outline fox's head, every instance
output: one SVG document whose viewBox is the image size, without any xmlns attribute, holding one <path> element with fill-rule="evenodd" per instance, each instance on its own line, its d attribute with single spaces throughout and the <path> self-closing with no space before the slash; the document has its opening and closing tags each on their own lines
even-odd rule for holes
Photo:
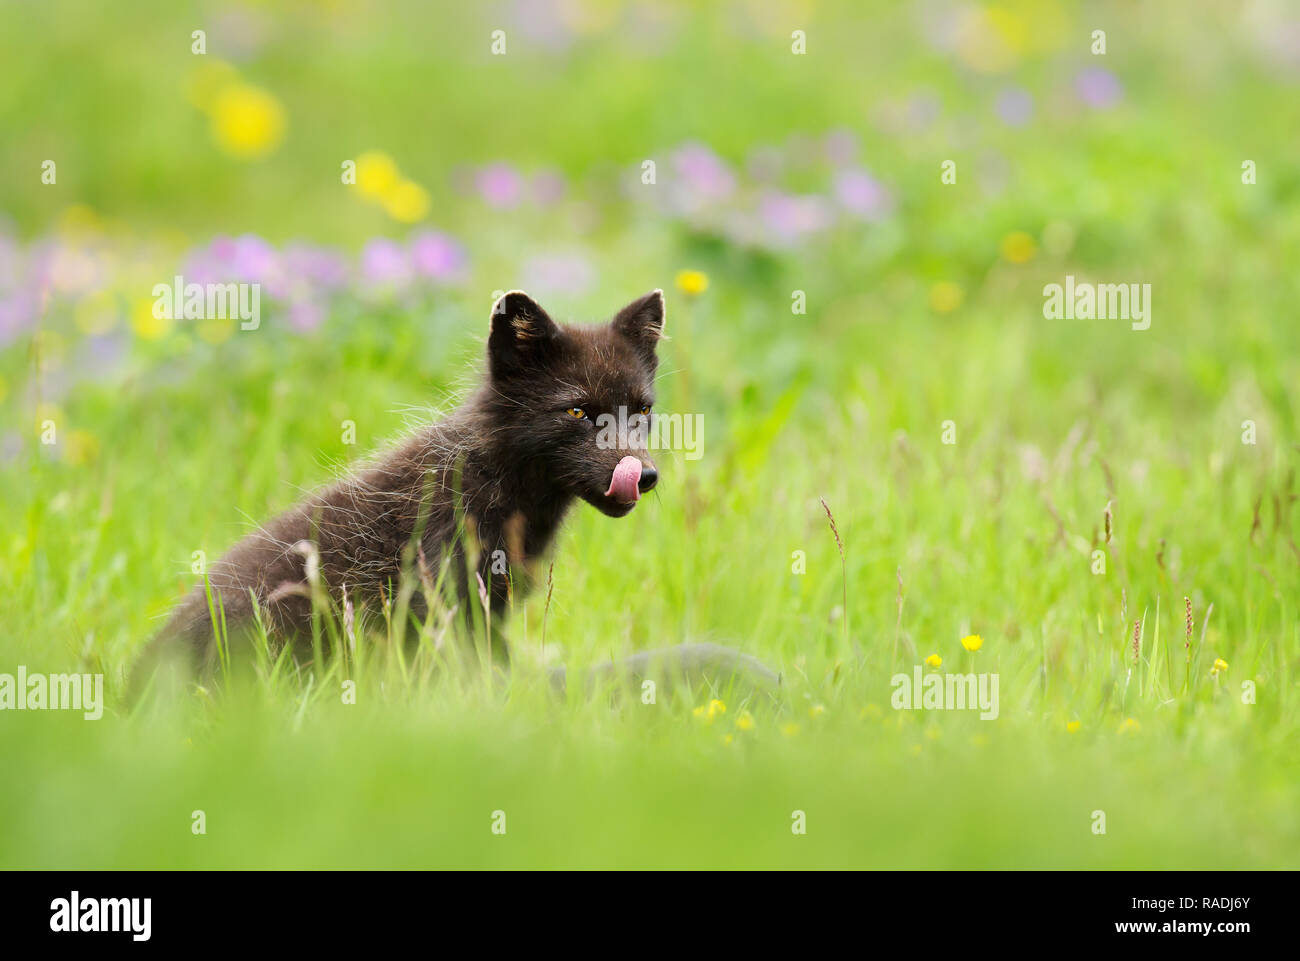
<svg viewBox="0 0 1300 961">
<path fill-rule="evenodd" d="M 657 365 L 656 347 L 663 331 L 665 311 L 663 292 L 657 289 L 622 308 L 608 324 L 583 327 L 556 324 L 534 300 L 518 290 L 503 295 L 493 307 L 488 348 L 488 381 L 484 401 L 491 412 L 494 447 L 507 451 L 527 469 L 527 474 L 563 493 L 579 497 L 611 516 L 624 517 L 657 481 L 657 470 L 646 449 L 646 433 L 654 400 L 654 376 Z"/>
</svg>

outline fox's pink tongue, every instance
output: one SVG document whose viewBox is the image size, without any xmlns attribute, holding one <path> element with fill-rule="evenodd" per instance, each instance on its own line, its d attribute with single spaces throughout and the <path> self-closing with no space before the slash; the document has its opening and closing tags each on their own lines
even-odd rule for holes
<svg viewBox="0 0 1300 961">
<path fill-rule="evenodd" d="M 639 484 L 642 472 L 642 463 L 638 458 L 631 456 L 624 456 L 614 469 L 610 485 L 606 493 L 606 497 L 612 497 L 623 503 L 635 503 L 640 497 Z"/>
</svg>

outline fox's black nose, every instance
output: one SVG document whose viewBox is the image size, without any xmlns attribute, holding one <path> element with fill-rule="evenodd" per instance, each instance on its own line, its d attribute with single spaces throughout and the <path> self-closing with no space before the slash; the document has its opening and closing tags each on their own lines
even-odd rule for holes
<svg viewBox="0 0 1300 961">
<path fill-rule="evenodd" d="M 650 491 L 656 485 L 658 476 L 657 469 L 653 466 L 649 465 L 645 465 L 642 470 L 638 485 L 640 492 L 644 493 Z"/>
</svg>

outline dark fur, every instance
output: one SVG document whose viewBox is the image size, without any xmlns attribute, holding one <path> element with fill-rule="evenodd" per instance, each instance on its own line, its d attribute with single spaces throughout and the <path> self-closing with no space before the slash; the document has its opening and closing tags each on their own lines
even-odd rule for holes
<svg viewBox="0 0 1300 961">
<path fill-rule="evenodd" d="M 418 432 L 379 463 L 316 494 L 243 539 L 209 569 L 210 591 L 232 636 L 249 627 L 256 611 L 273 639 L 291 645 L 299 659 L 311 655 L 311 604 L 305 553 L 295 545 L 309 541 L 318 553 L 320 579 L 337 605 L 344 588 L 354 607 L 377 609 L 385 592 L 396 591 L 416 539 L 426 567 L 436 572 L 446 556 L 463 613 L 479 605 L 477 580 L 472 580 L 464 556 L 469 541 L 478 576 L 488 589 L 494 628 L 506 616 L 508 594 L 526 591 L 533 562 L 547 551 L 572 501 L 580 498 L 610 516 L 624 516 L 633 508 L 604 495 L 617 462 L 626 455 L 638 456 L 647 472 L 642 487 L 653 486 L 654 466 L 644 448 L 602 450 L 596 442 L 595 416 L 652 405 L 657 345 L 665 323 L 663 293 L 655 291 L 629 304 L 607 325 L 580 327 L 556 325 L 542 308 L 520 291 L 507 294 L 494 306 L 489 337 L 487 375 L 481 388 L 445 419 Z M 216 650 L 207 594 L 201 584 L 181 603 L 132 676 L 136 694 L 165 655 L 180 653 L 187 673 L 205 674 L 215 668 Z M 505 639 L 494 629 L 491 644 L 495 661 L 509 663 Z M 495 551 L 504 551 L 510 575 L 492 572 Z M 581 406 L 590 416 L 579 421 L 565 411 Z M 422 594 L 411 597 L 418 615 Z M 458 504 L 463 510 L 463 527 L 458 527 Z"/>
</svg>

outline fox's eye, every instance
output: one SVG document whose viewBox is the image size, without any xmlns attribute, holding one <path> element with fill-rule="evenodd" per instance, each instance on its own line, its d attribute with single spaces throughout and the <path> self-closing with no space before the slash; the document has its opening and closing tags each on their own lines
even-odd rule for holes
<svg viewBox="0 0 1300 961">
<path fill-rule="evenodd" d="M 583 419 L 587 417 L 586 413 L 582 408 L 576 407 L 572 407 L 565 410 L 568 414 L 576 419 Z"/>
<path fill-rule="evenodd" d="M 649 416 L 651 409 L 651 405 L 644 405 L 639 412 L 642 416 Z"/>
</svg>

